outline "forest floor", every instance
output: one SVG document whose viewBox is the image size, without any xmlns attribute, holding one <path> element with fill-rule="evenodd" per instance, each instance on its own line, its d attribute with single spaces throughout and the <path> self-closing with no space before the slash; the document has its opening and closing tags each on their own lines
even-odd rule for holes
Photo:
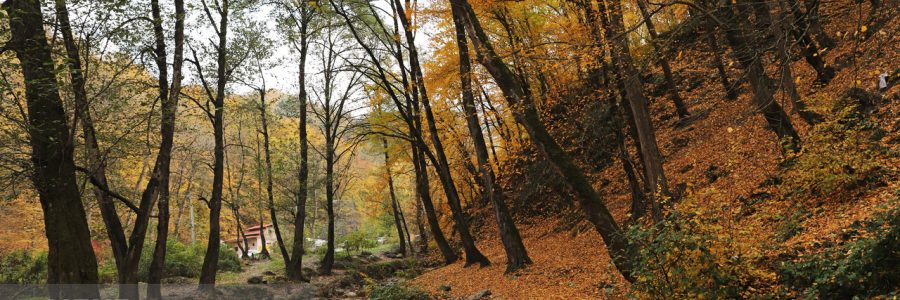
<svg viewBox="0 0 900 300">
<path fill-rule="evenodd" d="M 217 275 L 216 298 L 227 299 L 365 299 L 365 290 L 373 285 L 393 280 L 397 273 L 413 266 L 412 260 L 394 258 L 386 252 L 377 254 L 366 251 L 354 254 L 338 253 L 332 274 L 325 276 L 314 274 L 320 263 L 319 255 L 304 255 L 303 265 L 305 277 L 312 279 L 308 282 L 290 282 L 284 274 L 284 264 L 279 256 L 269 260 L 244 260 L 241 272 L 222 272 Z M 188 299 L 203 298 L 204 294 L 197 290 L 197 278 L 170 278 L 163 287 L 163 297 L 171 299 Z M 112 297 L 116 295 L 114 285 L 105 293 Z"/>
<path fill-rule="evenodd" d="M 316 275 L 314 270 L 318 269 L 320 262 L 320 255 L 305 255 L 303 261 L 304 275 L 311 280 L 307 282 L 289 282 L 285 275 L 283 260 L 277 254 L 268 260 L 243 260 L 241 272 L 220 272 L 217 277 L 217 298 L 231 299 L 364 299 L 367 284 L 375 284 L 392 279 L 397 271 L 407 268 L 409 260 L 393 258 L 385 252 L 376 254 L 371 252 L 391 247 L 366 250 L 355 254 L 337 253 L 335 266 L 330 276 Z M 163 288 L 163 297 L 177 299 L 201 298 L 203 294 L 197 289 L 198 279 L 179 277 L 166 279 Z M 116 295 L 115 286 L 110 286 L 109 297 Z M 361 274 L 366 274 L 364 278 Z"/>
<path fill-rule="evenodd" d="M 837 190 L 825 195 L 792 195 L 789 187 L 780 182 L 792 175 L 786 172 L 780 146 L 765 126 L 764 119 L 751 108 L 747 85 L 737 100 L 727 100 L 715 74 L 707 47 L 702 43 L 695 43 L 681 52 L 672 62 L 682 95 L 697 120 L 686 126 L 678 127 L 667 97 L 654 97 L 651 106 L 670 187 L 683 185 L 699 204 L 718 209 L 722 221 L 718 224 L 733 232 L 735 241 L 747 244 L 757 251 L 763 284 L 773 291 L 781 285 L 773 263 L 783 256 L 808 255 L 840 242 L 842 234 L 852 224 L 865 220 L 898 205 L 900 150 L 900 86 L 896 85 L 884 92 L 868 117 L 887 133 L 878 143 L 890 154 L 876 157 L 880 178 L 878 183 Z M 478 248 L 494 263 L 487 268 L 463 267 L 463 261 L 431 270 L 412 280 L 414 284 L 440 298 L 461 299 L 488 288 L 496 299 L 592 299 L 625 297 L 631 288 L 611 264 L 599 234 L 585 226 L 566 226 L 559 216 L 517 224 L 534 264 L 512 274 L 505 274 L 505 257 L 490 210 L 486 208 L 475 213 L 487 221 L 473 231 L 479 234 Z M 858 5 L 850 1 L 822 2 L 822 13 L 829 16 L 824 25 L 827 32 L 838 42 L 838 46 L 828 51 L 824 58 L 838 70 L 835 79 L 825 87 L 812 84 L 816 73 L 801 59 L 793 64 L 794 77 L 799 77 L 799 93 L 813 109 L 827 107 L 852 87 L 857 86 L 871 92 L 876 91 L 878 74 L 887 73 L 896 76 L 900 70 L 900 45 L 897 34 L 900 30 L 896 9 L 885 9 L 890 17 L 882 27 L 869 26 L 871 37 L 858 42 L 856 30 L 860 14 L 868 14 L 868 3 Z M 630 205 L 630 194 L 621 165 L 614 165 L 591 175 L 596 183 L 605 182 L 609 184 L 595 186 L 602 194 L 617 220 L 624 221 Z M 792 122 L 803 139 L 813 129 L 797 116 L 792 114 Z M 734 67 L 729 70 L 730 79 L 740 78 L 741 73 Z M 790 106 L 780 92 L 776 97 L 788 110 Z M 791 235 L 784 236 L 786 226 L 792 230 Z M 451 286 L 449 291 L 439 290 L 444 285 Z M 730 52 L 724 55 L 729 61 L 733 57 Z M 797 211 L 804 212 L 801 217 L 794 217 Z"/>
</svg>

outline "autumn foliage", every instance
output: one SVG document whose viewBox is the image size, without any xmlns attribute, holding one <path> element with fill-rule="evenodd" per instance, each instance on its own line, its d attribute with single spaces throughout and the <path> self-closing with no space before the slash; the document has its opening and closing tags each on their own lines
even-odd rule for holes
<svg viewBox="0 0 900 300">
<path fill-rule="evenodd" d="M 648 1 L 632 0 L 257 1 L 239 0 L 64 1 L 6 0 L 0 13 L 0 239 L 0 283 L 116 283 L 119 298 L 136 298 L 138 282 L 150 282 L 149 297 L 182 296 L 183 290 L 164 294 L 156 283 L 199 283 L 201 292 L 265 275 L 319 296 L 382 299 L 453 299 L 477 296 L 501 299 L 818 298 L 897 297 L 900 278 L 897 268 L 900 157 L 898 8 L 891 1 L 747 0 Z M 85 292 L 53 291 L 54 296 L 92 297 L 100 294 L 94 285 Z M 270 236 L 257 228 L 273 223 Z"/>
</svg>

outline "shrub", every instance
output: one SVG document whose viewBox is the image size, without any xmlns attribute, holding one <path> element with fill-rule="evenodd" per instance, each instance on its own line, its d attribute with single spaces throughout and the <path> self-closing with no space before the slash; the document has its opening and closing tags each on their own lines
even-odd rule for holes
<svg viewBox="0 0 900 300">
<path fill-rule="evenodd" d="M 896 208 L 862 224 L 856 224 L 850 229 L 862 237 L 841 246 L 827 250 L 819 254 L 792 261 L 785 261 L 780 263 L 780 272 L 785 285 L 800 289 L 804 299 L 848 299 L 860 297 L 864 298 L 898 292 L 900 284 L 900 226 L 900 208 Z"/>
<path fill-rule="evenodd" d="M 166 249 L 166 257 L 162 278 L 179 276 L 184 277 L 198 277 L 202 265 L 203 252 L 199 252 L 199 256 L 196 250 L 200 247 L 190 247 L 173 240 L 169 240 Z M 143 248 L 138 273 L 138 279 L 145 282 L 148 278 L 150 265 L 155 246 L 155 242 L 148 240 Z"/>
<path fill-rule="evenodd" d="M 223 244 L 221 245 L 219 250 L 218 267 L 219 272 L 240 272 L 242 269 L 241 261 L 238 255 L 228 246 Z M 204 253 L 201 253 L 199 257 L 203 257 Z"/>
<path fill-rule="evenodd" d="M 405 266 L 404 268 L 401 268 L 395 272 L 394 276 L 405 279 L 412 279 L 420 275 L 424 272 L 424 268 L 418 260 L 408 260 L 404 262 Z"/>
<path fill-rule="evenodd" d="M 874 142 L 877 126 L 866 119 L 864 115 L 858 113 L 856 106 L 850 105 L 833 112 L 824 122 L 815 125 L 804 140 L 803 149 L 798 153 L 790 153 L 787 158 L 792 162 L 784 183 L 793 191 L 803 194 L 826 195 L 838 189 L 852 187 L 867 181 L 879 168 L 875 158 L 877 143 Z"/>
<path fill-rule="evenodd" d="M 0 284 L 41 284 L 46 282 L 47 276 L 47 252 L 32 253 L 28 251 L 21 250 L 15 251 L 0 257 Z"/>
<path fill-rule="evenodd" d="M 165 264 L 162 277 L 183 277 L 194 278 L 199 277 L 206 249 L 205 246 L 199 244 L 192 246 L 185 245 L 173 240 L 169 240 L 167 244 L 166 257 Z M 219 272 L 241 272 L 241 261 L 237 254 L 226 245 L 222 245 L 219 250 L 218 269 Z M 142 254 L 138 272 L 138 276 L 139 280 L 144 281 L 148 280 L 149 270 L 155 245 L 155 242 L 148 240 L 142 250 Z"/>
<path fill-rule="evenodd" d="M 109 284 L 116 283 L 118 279 L 117 274 L 118 276 L 118 271 L 115 262 L 110 260 L 107 260 L 103 262 L 98 262 L 98 272 L 99 282 Z"/>
<path fill-rule="evenodd" d="M 313 255 L 314 254 L 320 256 L 324 256 L 327 251 L 327 246 L 324 246 L 323 244 L 323 246 L 315 248 L 313 249 L 315 250 L 311 251 Z"/>
<path fill-rule="evenodd" d="M 350 252 L 351 249 L 358 250 L 365 248 L 374 248 L 377 244 L 366 232 L 359 230 L 355 231 L 351 232 L 343 238 L 342 245 L 344 245 L 346 251 Z"/>
<path fill-rule="evenodd" d="M 389 283 L 382 285 L 376 286 L 369 291 L 368 298 L 374 300 L 425 300 L 429 299 L 429 294 L 415 287 L 413 287 L 400 283 Z"/>
<path fill-rule="evenodd" d="M 776 220 L 781 222 L 777 229 L 777 235 L 781 241 L 786 241 L 801 232 L 803 228 L 801 224 L 803 220 L 809 216 L 809 212 L 804 209 L 800 208 L 798 209 L 794 209 L 794 211 L 790 216 L 786 217 L 780 214 L 775 216 Z"/>
<path fill-rule="evenodd" d="M 640 298 L 742 298 L 754 293 L 752 287 L 765 286 L 762 282 L 775 280 L 775 275 L 759 267 L 762 254 L 755 244 L 748 242 L 750 233 L 745 230 L 729 227 L 729 220 L 723 220 L 723 212 L 729 211 L 726 201 L 714 201 L 710 203 L 699 203 L 697 196 L 690 194 L 660 222 L 643 229 L 638 225 L 630 227 L 626 233 L 635 252 L 632 274 L 635 278 L 631 293 Z"/>
</svg>

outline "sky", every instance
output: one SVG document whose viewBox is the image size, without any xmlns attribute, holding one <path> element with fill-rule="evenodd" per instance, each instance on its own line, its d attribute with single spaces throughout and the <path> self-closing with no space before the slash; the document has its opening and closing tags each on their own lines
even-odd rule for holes
<svg viewBox="0 0 900 300">
<path fill-rule="evenodd" d="M 272 4 L 261 4 L 258 9 L 249 15 L 249 19 L 259 23 L 263 26 L 266 36 L 275 41 L 271 52 L 273 60 L 278 62 L 272 67 L 267 69 L 264 73 L 266 84 L 268 88 L 281 90 L 289 94 L 297 94 L 298 68 L 297 54 L 291 51 L 292 47 L 277 30 Z M 199 51 L 202 44 L 207 44 L 216 38 L 214 31 L 203 12 L 201 0 L 187 0 L 186 42 L 185 57 L 191 58 L 190 45 Z M 70 17 L 77 34 L 79 30 L 92 31 L 91 26 L 97 26 L 97 21 L 109 14 L 99 9 L 99 2 L 83 1 L 69 1 Z M 421 60 L 426 61 L 432 50 L 429 46 L 434 30 L 433 24 L 418 24 L 416 42 Z M 117 41 L 111 39 L 100 43 L 103 55 L 124 51 L 137 52 L 131 45 L 135 42 Z M 317 72 L 323 68 L 314 51 L 322 51 L 314 47 L 310 51 L 307 61 L 307 84 L 315 84 Z M 152 43 L 152 34 L 148 23 L 131 22 L 136 27 L 135 32 L 147 33 L 141 39 L 144 44 Z M 187 84 L 199 83 L 194 66 L 185 62 L 184 69 L 185 80 Z M 230 82 L 229 88 L 233 93 L 244 94 L 254 91 L 250 86 L 237 82 Z M 172 22 L 164 22 L 163 26 L 169 35 L 167 41 L 170 66 L 172 58 Z M 164 18 L 173 19 L 174 12 L 170 1 L 162 0 Z M 141 17 L 151 18 L 149 6 L 135 1 L 131 3 L 137 10 L 147 10 Z M 377 0 L 376 6 L 386 11 L 391 11 L 387 0 Z M 415 1 L 420 10 L 431 5 L 432 0 Z M 48 17 L 53 17 L 52 5 L 45 3 L 45 11 Z M 101 26 L 110 27 L 119 26 L 113 22 Z M 145 57 L 145 64 L 152 65 L 152 60 Z M 392 22 L 388 19 L 384 23 L 389 26 Z M 237 34 L 234 27 L 229 34 Z M 216 0 L 206 0 L 209 5 Z M 51 31 L 51 35 L 59 34 Z"/>
<path fill-rule="evenodd" d="M 264 24 L 267 36 L 276 42 L 275 47 L 272 51 L 272 57 L 280 62 L 264 74 L 267 86 L 274 89 L 278 89 L 290 94 L 295 94 L 299 91 L 297 86 L 298 78 L 298 62 L 297 53 L 292 51 L 292 47 L 278 32 L 273 15 L 273 7 L 269 5 L 264 5 L 250 16 L 253 20 Z M 431 54 L 430 39 L 434 30 L 430 24 L 420 24 L 419 30 L 416 35 L 416 44 L 423 61 Z M 307 61 L 307 85 L 315 81 L 317 73 L 323 68 L 314 51 L 322 51 L 314 46 L 310 51 Z M 207 26 L 199 27 L 190 29 L 189 35 L 204 36 L 214 36 L 212 29 Z M 239 83 L 233 83 L 231 87 L 233 91 L 241 94 L 251 92 L 252 89 Z M 386 11 L 390 11 L 387 0 L 375 1 L 376 6 Z M 430 5 L 430 1 L 421 1 L 417 7 L 421 9 Z M 202 17 L 198 8 L 191 17 L 195 18 Z M 390 25 L 391 21 L 387 19 L 384 24 Z"/>
</svg>

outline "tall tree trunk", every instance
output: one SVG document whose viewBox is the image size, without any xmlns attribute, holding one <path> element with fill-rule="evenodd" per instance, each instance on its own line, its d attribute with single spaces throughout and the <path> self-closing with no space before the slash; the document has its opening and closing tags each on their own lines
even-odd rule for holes
<svg viewBox="0 0 900 300">
<path fill-rule="evenodd" d="M 151 178 L 158 178 L 158 213 L 157 238 L 153 256 L 150 267 L 148 283 L 150 284 L 148 291 L 148 297 L 152 299 L 161 299 L 160 283 L 165 263 L 166 247 L 168 239 L 169 219 L 169 206 L 170 192 L 169 188 L 170 174 L 170 168 L 178 103 L 181 87 L 183 59 L 184 24 L 185 15 L 184 4 L 182 0 L 175 0 L 175 12 L 176 16 L 175 29 L 175 43 L 171 92 L 168 89 L 165 36 L 162 25 L 158 0 L 152 0 L 151 4 L 153 8 L 154 30 L 156 42 L 156 60 L 159 71 L 160 94 L 162 115 L 160 134 L 161 140 L 157 156 L 156 171 Z"/>
<path fill-rule="evenodd" d="M 621 129 L 624 125 L 620 117 L 616 119 L 620 127 L 615 129 L 616 143 L 618 147 L 618 157 L 622 166 L 628 182 L 632 197 L 631 206 L 631 214 L 630 221 L 634 222 L 638 219 L 643 216 L 646 210 L 647 200 L 644 192 L 641 187 L 632 162 L 627 149 L 624 136 Z"/>
<path fill-rule="evenodd" d="M 141 197 L 140 186 L 141 188 L 145 175 L 147 174 L 149 163 L 151 153 L 148 148 L 143 157 L 140 171 L 136 182 L 132 190 L 134 197 Z M 124 228 L 128 228 L 137 227 L 132 225 L 132 217 L 137 214 L 127 214 L 124 224 Z M 131 233 L 132 235 L 136 232 L 133 229 Z M 139 216 L 134 219 L 140 219 Z M 127 256 L 131 254 L 127 254 Z M 130 244 L 130 238 L 129 241 Z M 127 258 L 130 259 L 130 257 Z"/>
<path fill-rule="evenodd" d="M 816 71 L 817 79 L 820 83 L 827 84 L 832 80 L 835 75 L 835 71 L 831 66 L 827 65 L 822 57 L 819 47 L 810 36 L 810 26 L 806 15 L 800 10 L 799 0 L 787 0 L 788 8 L 793 18 L 793 33 L 802 54 L 809 65 Z"/>
<path fill-rule="evenodd" d="M 388 183 L 390 200 L 395 224 L 398 233 L 399 247 L 400 253 L 406 257 L 406 243 L 404 235 L 404 231 L 398 210 L 398 205 L 394 188 L 394 184 L 392 174 L 390 168 L 390 160 L 388 150 L 388 143 L 386 138 L 382 137 L 383 152 L 385 160 L 385 166 Z"/>
<path fill-rule="evenodd" d="M 76 118 L 80 118 L 81 122 L 85 145 L 85 155 L 91 176 L 102 185 L 108 188 L 108 180 L 106 174 L 106 163 L 102 156 L 97 139 L 93 120 L 90 113 L 86 90 L 86 81 L 83 71 L 79 51 L 70 24 L 66 2 L 62 0 L 55 0 L 55 9 L 66 49 L 68 67 L 70 71 L 76 108 Z M 100 187 L 94 186 L 92 190 L 97 200 L 106 229 L 114 259 L 116 263 L 120 283 L 125 283 L 123 277 L 127 272 L 126 255 L 128 247 L 125 234 L 118 215 L 113 198 Z"/>
<path fill-rule="evenodd" d="M 765 74 L 761 59 L 761 53 L 752 44 L 746 32 L 746 14 L 745 7 L 737 11 L 741 14 L 736 16 L 731 0 L 721 0 L 722 8 L 717 10 L 724 25 L 725 35 L 735 54 L 736 58 L 744 70 L 753 90 L 753 108 L 761 111 L 767 122 L 768 128 L 777 134 L 778 138 L 785 141 L 787 147 L 793 150 L 799 150 L 800 139 L 791 123 L 789 118 L 780 105 L 776 102 L 768 85 L 769 79 Z"/>
<path fill-rule="evenodd" d="M 646 212 L 647 201 L 645 192 L 642 188 L 637 176 L 627 148 L 627 144 L 623 131 L 629 129 L 633 129 L 634 126 L 627 126 L 623 120 L 631 115 L 625 112 L 626 105 L 621 105 L 615 95 L 620 95 L 609 89 L 605 89 L 609 92 L 603 93 L 609 100 L 609 114 L 613 119 L 616 127 L 615 132 L 616 143 L 618 147 L 618 157 L 628 180 L 632 196 L 631 207 L 631 216 L 629 222 L 634 222 Z M 603 53 L 599 63 L 595 63 L 590 71 L 590 81 L 594 90 L 603 90 L 605 85 L 609 86 L 618 85 L 610 77 L 611 68 L 605 59 L 607 53 L 607 47 L 600 46 L 596 51 Z M 597 40 L 603 40 L 601 28 L 597 23 L 597 15 L 589 2 L 580 2 L 585 12 L 585 24 L 591 28 L 593 38 Z M 602 17 L 602 25 L 610 24 L 607 17 Z M 639 150 L 639 144 L 635 143 Z"/>
<path fill-rule="evenodd" d="M 217 54 L 216 87 L 213 116 L 214 146 L 214 156 L 213 177 L 211 197 L 208 201 L 209 211 L 209 233 L 206 252 L 204 258 L 199 282 L 202 290 L 211 291 L 214 287 L 218 266 L 218 262 L 221 239 L 220 230 L 221 232 L 220 218 L 222 203 L 224 171 L 224 102 L 226 94 L 226 86 L 228 78 L 227 69 L 227 43 L 229 0 L 221 0 L 222 7 L 219 11 L 220 17 L 218 32 L 218 45 L 216 49 Z M 198 68 L 198 73 L 203 71 Z"/>
<path fill-rule="evenodd" d="M 263 173 L 263 168 L 261 154 L 262 147 L 259 138 L 259 134 L 256 135 L 256 157 L 257 175 L 259 202 L 257 207 L 258 209 L 258 216 L 260 236 L 260 247 L 261 249 L 259 255 L 260 259 L 270 259 L 271 257 L 267 244 L 266 237 L 263 233 L 263 230 L 265 226 L 264 207 L 266 202 L 262 196 L 263 190 L 262 191 Z"/>
<path fill-rule="evenodd" d="M 593 224 L 604 240 L 614 263 L 627 280 L 631 280 L 632 249 L 622 231 L 582 171 L 552 137 L 543 124 L 535 107 L 530 91 L 526 90 L 495 51 L 470 5 L 464 0 L 451 0 L 453 14 L 464 20 L 467 34 L 475 47 L 478 60 L 487 69 L 503 92 L 510 107 L 515 107 L 514 116 L 519 123 L 523 125 L 537 148 L 551 163 L 567 185 L 578 197 L 578 201 L 586 215 L 586 219 Z"/>
<path fill-rule="evenodd" d="M 10 40 L 5 47 L 14 51 L 21 64 L 28 112 L 28 131 L 32 154 L 31 158 L 33 166 L 32 180 L 37 191 L 42 208 L 49 253 L 47 262 L 48 284 L 96 284 L 98 280 L 97 263 L 91 245 L 91 238 L 75 177 L 74 150 L 64 108 L 59 94 L 50 47 L 47 42 L 40 2 L 35 0 L 9 0 L 3 3 L 4 10 L 9 14 Z M 100 298 L 97 286 L 51 286 L 49 298 Z"/>
<path fill-rule="evenodd" d="M 780 64 L 779 68 L 780 72 L 780 80 L 782 92 L 786 94 L 791 103 L 791 109 L 790 113 L 797 114 L 808 124 L 813 125 L 820 122 L 820 116 L 814 112 L 807 110 L 805 103 L 801 98 L 796 86 L 792 73 L 792 69 L 791 65 L 793 61 L 791 54 L 788 48 L 788 43 L 791 29 L 789 24 L 782 22 L 779 29 L 779 34 L 778 41 L 776 45 L 777 57 Z M 784 19 L 789 18 L 783 14 L 779 19 Z"/>
<path fill-rule="evenodd" d="M 788 35 L 784 35 L 784 30 L 780 31 L 781 34 L 778 38 L 777 49 L 777 58 L 780 64 L 780 81 L 782 90 L 788 97 L 792 104 L 792 113 L 797 113 L 801 102 L 801 99 L 796 87 L 793 77 L 791 67 L 792 60 L 791 55 L 787 47 L 787 41 Z M 782 29 L 790 30 L 785 24 L 782 24 Z"/>
<path fill-rule="evenodd" d="M 835 42 L 824 30 L 821 25 L 819 9 L 822 0 L 805 0 L 804 2 L 806 9 L 806 14 L 810 30 L 816 37 L 820 45 L 826 48 L 832 48 L 836 46 Z M 873 4 L 872 7 L 873 10 L 877 8 L 878 4 Z M 877 3 L 877 1 L 872 1 L 873 3 Z"/>
<path fill-rule="evenodd" d="M 490 164 L 488 151 L 485 142 L 481 126 L 478 119 L 472 87 L 472 74 L 467 40 L 463 21 L 459 15 L 454 15 L 453 19 L 456 32 L 456 39 L 459 58 L 459 67 L 462 95 L 462 104 L 471 138 L 473 143 L 478 164 L 477 168 L 481 195 L 485 202 L 490 202 L 493 206 L 499 229 L 501 239 L 507 258 L 507 273 L 513 272 L 524 267 L 532 262 L 523 243 L 519 232 L 505 202 L 503 192 L 497 181 Z"/>
<path fill-rule="evenodd" d="M 327 246 L 325 255 L 322 260 L 319 273 L 322 275 L 330 275 L 334 264 L 335 240 L 335 231 L 334 198 L 335 194 L 334 181 L 334 158 L 335 154 L 333 150 L 334 148 L 334 142 L 331 136 L 327 134 L 325 144 L 325 156 L 326 171 L 325 178 L 326 198 L 327 232 Z"/>
<path fill-rule="evenodd" d="M 307 26 L 308 22 L 301 23 L 301 44 L 298 82 L 299 84 L 299 123 L 298 128 L 300 144 L 300 163 L 298 175 L 298 187 L 296 203 L 297 208 L 294 221 L 294 238 L 291 258 L 287 265 L 287 274 L 290 279 L 303 281 L 308 279 L 303 278 L 302 271 L 302 257 L 305 251 L 303 246 L 304 240 L 304 224 L 306 217 L 306 205 L 308 193 L 308 148 L 307 125 L 307 96 L 305 74 L 305 70 L 308 47 L 308 39 Z"/>
<path fill-rule="evenodd" d="M 492 125 L 489 120 L 485 102 L 490 101 L 486 94 L 482 89 L 484 95 L 482 99 L 479 99 L 480 105 L 482 109 L 482 119 L 485 125 L 487 139 L 490 146 L 491 153 L 493 162 L 496 166 L 497 182 L 500 183 L 500 176 L 503 172 L 496 150 L 496 146 L 494 141 L 493 134 L 491 129 Z M 498 132 L 502 131 L 498 129 Z"/>
<path fill-rule="evenodd" d="M 393 0 L 398 12 L 399 18 L 403 26 L 409 52 L 410 64 L 414 82 L 420 94 L 422 106 L 427 123 L 436 158 L 435 168 L 442 184 L 450 208 L 455 221 L 456 228 L 459 233 L 466 256 L 466 265 L 477 263 L 484 267 L 491 263 L 478 249 L 470 232 L 467 215 L 462 208 L 458 193 L 453 180 L 442 142 L 440 138 L 435 119 L 431 107 L 420 65 L 411 25 L 403 6 L 399 0 Z"/>
<path fill-rule="evenodd" d="M 459 152 L 459 156 L 468 159 L 462 159 L 461 163 L 469 176 L 463 175 L 461 176 L 469 192 L 467 206 L 477 209 L 489 205 L 489 199 L 477 196 L 474 194 L 482 192 L 480 188 L 476 186 L 482 181 L 481 176 L 475 164 L 470 158 L 473 157 L 464 143 L 464 139 L 454 139 Z M 461 136 L 465 133 L 459 133 L 455 130 L 451 128 L 450 130 L 453 135 Z M 483 201 L 478 201 L 479 199 Z"/>
<path fill-rule="evenodd" d="M 423 152 L 415 142 L 411 142 L 412 144 L 413 160 L 416 177 L 416 187 L 418 195 L 433 237 L 444 259 L 445 264 L 451 264 L 459 259 L 457 252 L 451 248 L 446 238 L 441 229 L 434 205 L 431 197 L 429 184 L 428 171 Z M 422 243 L 425 243 L 427 248 L 427 240 Z"/>
<path fill-rule="evenodd" d="M 316 232 L 316 222 L 318 218 L 319 214 L 319 204 L 317 196 L 318 194 L 316 189 L 312 189 L 312 194 L 311 198 L 313 206 L 312 212 L 312 216 L 311 221 L 309 225 L 309 228 L 312 238 L 317 239 L 318 235 Z"/>
<path fill-rule="evenodd" d="M 195 217 L 194 207 L 193 202 L 193 198 L 191 197 L 189 192 L 187 198 L 189 202 L 189 210 L 190 232 L 190 243 L 192 246 L 196 244 Z"/>
<path fill-rule="evenodd" d="M 270 215 L 275 233 L 277 243 L 279 247 L 284 262 L 289 262 L 291 257 L 289 255 L 280 232 L 274 202 L 272 170 L 269 136 L 268 129 L 267 106 L 265 101 L 266 91 L 264 86 L 259 92 L 260 96 L 260 111 L 262 127 L 263 142 L 266 166 L 266 186 L 268 198 L 268 206 Z M 263 233 L 263 228 L 261 228 L 261 236 Z"/>
<path fill-rule="evenodd" d="M 417 189 L 415 189 L 416 208 L 415 219 L 418 232 L 419 252 L 422 253 L 426 253 L 428 249 L 428 238 L 426 229 L 423 221 L 424 215 L 423 217 L 424 211 L 422 201 Z M 413 185 L 416 186 L 416 181 L 417 180 L 413 179 Z"/>
<path fill-rule="evenodd" d="M 663 49 L 658 40 L 658 35 L 652 20 L 652 16 L 649 12 L 645 0 L 636 0 L 641 13 L 650 36 L 650 43 L 659 58 L 657 62 L 663 70 L 664 78 L 668 87 L 669 92 L 679 118 L 683 119 L 689 115 L 689 112 L 678 92 L 678 89 L 673 76 L 671 68 L 668 62 L 668 52 Z"/>
<path fill-rule="evenodd" d="M 707 42 L 713 54 L 713 62 L 716 68 L 719 80 L 726 94 L 726 98 L 732 100 L 736 99 L 738 95 L 737 92 L 737 84 L 732 84 L 728 77 L 722 53 L 722 49 L 719 45 L 717 35 L 716 26 L 714 22 L 711 18 L 707 18 L 704 22 L 704 28 L 707 32 L 706 33 Z"/>
<path fill-rule="evenodd" d="M 178 163 L 178 169 L 175 174 L 178 174 L 177 180 L 171 179 L 175 181 L 171 187 L 170 186 L 171 192 L 170 196 L 173 202 L 172 204 L 176 206 L 174 220 L 176 226 L 172 228 L 177 228 L 179 220 L 183 211 L 184 205 L 184 201 L 180 200 L 182 195 L 181 191 L 185 181 L 186 172 L 185 165 L 190 158 L 185 158 Z M 178 230 L 173 230 L 171 234 L 177 241 L 178 237 Z M 174 175 L 171 176 L 174 178 Z"/>
<path fill-rule="evenodd" d="M 627 42 L 624 25 L 622 17 L 621 4 L 618 0 L 613 0 L 601 5 L 600 13 L 609 15 L 609 27 L 606 32 L 613 63 L 618 74 L 617 78 L 624 88 L 625 96 L 633 116 L 634 126 L 637 132 L 639 148 L 645 172 L 646 184 L 650 187 L 651 205 L 654 220 L 661 221 L 662 215 L 660 204 L 660 198 L 669 196 L 668 184 L 662 165 L 662 158 L 657 143 L 654 129 L 651 123 L 651 118 L 638 72 L 634 67 Z"/>
</svg>

